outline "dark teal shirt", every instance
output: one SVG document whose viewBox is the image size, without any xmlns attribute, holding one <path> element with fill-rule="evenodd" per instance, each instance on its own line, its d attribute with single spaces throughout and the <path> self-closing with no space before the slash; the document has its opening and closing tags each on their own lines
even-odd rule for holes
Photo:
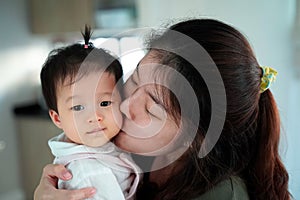
<svg viewBox="0 0 300 200">
<path fill-rule="evenodd" d="M 198 197 L 193 199 L 194 200 L 249 200 L 249 197 L 246 186 L 243 180 L 237 177 L 232 177 L 216 185 L 215 187 L 204 194 Z"/>
</svg>

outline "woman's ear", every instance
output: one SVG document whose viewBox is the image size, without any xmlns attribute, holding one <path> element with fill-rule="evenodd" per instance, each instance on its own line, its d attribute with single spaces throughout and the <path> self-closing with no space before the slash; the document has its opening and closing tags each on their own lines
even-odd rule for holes
<svg viewBox="0 0 300 200">
<path fill-rule="evenodd" d="M 53 122 L 58 128 L 62 129 L 60 118 L 57 112 L 53 110 L 49 110 L 49 115 L 51 118 Z"/>
</svg>

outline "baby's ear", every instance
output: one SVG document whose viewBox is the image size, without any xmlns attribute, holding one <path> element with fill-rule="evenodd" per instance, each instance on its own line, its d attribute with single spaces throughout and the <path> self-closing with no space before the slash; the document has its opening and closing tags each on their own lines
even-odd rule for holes
<svg viewBox="0 0 300 200">
<path fill-rule="evenodd" d="M 57 112 L 53 110 L 49 110 L 49 115 L 51 118 L 53 122 L 58 128 L 62 129 L 62 127 L 61 123 L 60 118 Z"/>
</svg>

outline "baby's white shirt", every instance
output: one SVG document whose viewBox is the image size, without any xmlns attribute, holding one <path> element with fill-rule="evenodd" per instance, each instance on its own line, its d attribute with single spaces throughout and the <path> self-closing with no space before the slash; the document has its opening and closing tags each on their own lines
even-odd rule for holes
<svg viewBox="0 0 300 200">
<path fill-rule="evenodd" d="M 58 188 L 63 189 L 79 189 L 87 187 L 95 187 L 97 191 L 93 198 L 89 199 L 98 200 L 129 200 L 134 199 L 137 187 L 141 177 L 141 170 L 134 162 L 129 154 L 123 152 L 119 149 L 111 142 L 108 143 L 100 147 L 90 147 L 74 143 L 66 142 L 66 135 L 63 133 L 47 141 L 52 152 L 55 157 L 54 164 L 63 164 L 71 171 L 73 178 L 68 181 L 59 180 L 58 184 Z"/>
</svg>

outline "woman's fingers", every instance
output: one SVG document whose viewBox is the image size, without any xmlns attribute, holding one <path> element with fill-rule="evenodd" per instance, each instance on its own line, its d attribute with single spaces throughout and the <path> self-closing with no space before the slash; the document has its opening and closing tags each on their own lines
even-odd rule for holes
<svg viewBox="0 0 300 200">
<path fill-rule="evenodd" d="M 66 190 L 58 189 L 56 188 L 58 179 L 68 180 L 72 178 L 72 176 L 70 172 L 62 165 L 54 164 L 50 164 L 44 167 L 42 177 L 40 183 L 36 189 L 34 195 L 34 200 L 67 200 L 65 199 L 72 200 L 80 200 L 92 197 L 96 192 L 96 188 L 86 188 L 75 190 Z"/>
<path fill-rule="evenodd" d="M 96 193 L 96 189 L 94 188 L 86 188 L 75 190 L 67 190 L 57 189 L 53 190 L 53 188 L 44 187 L 39 185 L 35 192 L 34 196 L 34 200 L 83 200 L 89 198 L 90 198 Z"/>
<path fill-rule="evenodd" d="M 63 200 L 67 200 L 65 199 L 72 200 L 83 200 L 89 198 L 90 198 L 96 193 L 96 189 L 94 188 L 82 188 L 84 189 L 72 190 L 57 190 L 60 192 L 56 194 L 59 195 L 54 199 L 56 200 L 60 199 Z"/>
<path fill-rule="evenodd" d="M 52 178 L 56 178 L 64 180 L 68 180 L 72 178 L 72 174 L 66 169 L 64 165 L 56 164 L 49 164 L 44 167 L 42 177 Z"/>
</svg>

